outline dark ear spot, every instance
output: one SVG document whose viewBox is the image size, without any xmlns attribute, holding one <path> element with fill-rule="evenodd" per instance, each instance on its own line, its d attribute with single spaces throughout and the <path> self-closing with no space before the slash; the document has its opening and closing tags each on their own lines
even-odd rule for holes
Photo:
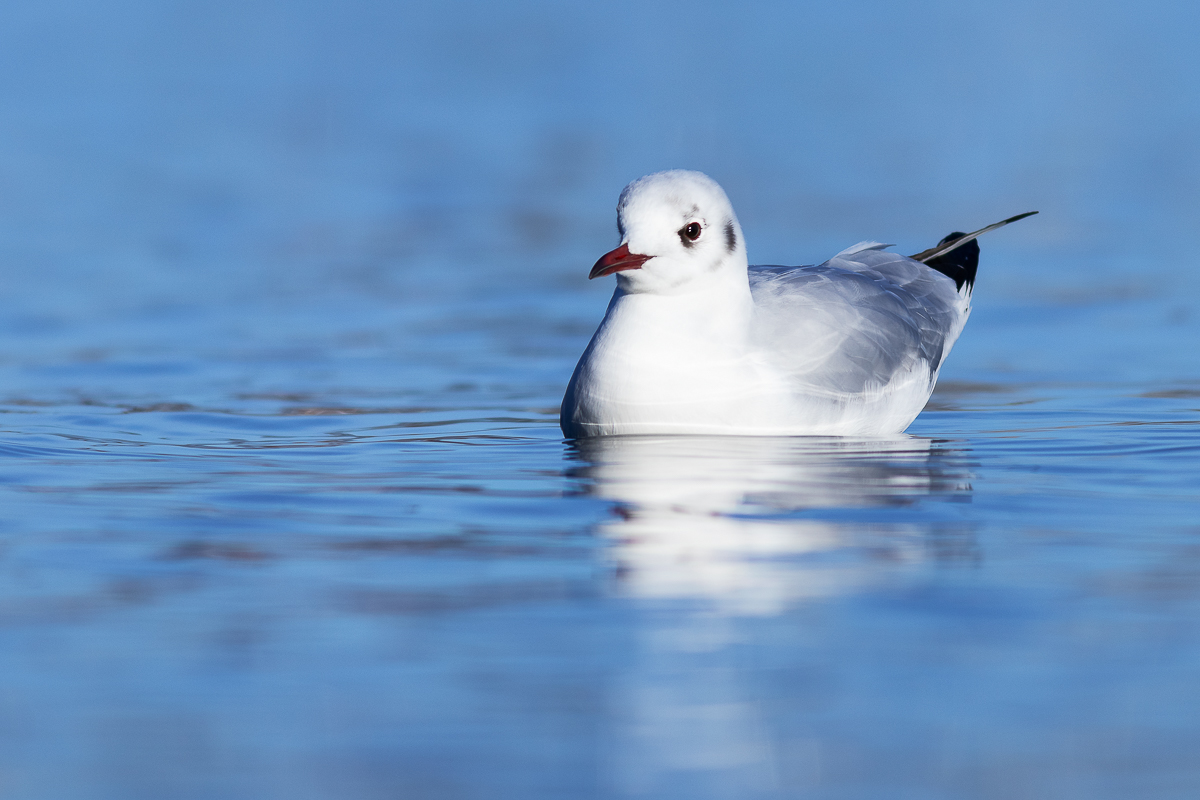
<svg viewBox="0 0 1200 800">
<path fill-rule="evenodd" d="M 732 253 L 736 250 L 737 242 L 737 238 L 733 222 L 731 220 L 726 223 L 724 229 L 728 252 Z"/>
</svg>

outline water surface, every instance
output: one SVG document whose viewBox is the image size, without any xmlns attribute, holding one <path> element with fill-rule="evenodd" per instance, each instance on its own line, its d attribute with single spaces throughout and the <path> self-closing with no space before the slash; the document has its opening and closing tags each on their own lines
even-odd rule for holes
<svg viewBox="0 0 1200 800">
<path fill-rule="evenodd" d="M 630 437 L 563 443 L 553 407 L 580 337 L 540 332 L 546 353 L 524 353 L 529 329 L 490 323 L 491 352 L 448 367 L 435 349 L 418 358 L 336 335 L 303 356 L 250 348 L 197 362 L 104 357 L 92 362 L 8 369 L 18 379 L 100 388 L 94 394 L 10 396 L 3 408 L 5 522 L 0 603 L 6 732 L 0 754 L 12 796 L 653 796 L 658 797 L 911 796 L 1185 796 L 1196 783 L 1198 622 L 1199 390 L 1180 384 L 1143 392 L 1121 385 L 946 380 L 908 436 L 889 439 Z M 475 334 L 469 325 L 441 336 L 467 350 Z M 408 375 L 407 388 L 385 388 L 394 374 Z"/>
</svg>

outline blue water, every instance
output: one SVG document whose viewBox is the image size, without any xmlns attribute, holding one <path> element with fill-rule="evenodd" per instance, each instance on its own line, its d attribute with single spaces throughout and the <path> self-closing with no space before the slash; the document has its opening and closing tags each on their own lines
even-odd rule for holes
<svg viewBox="0 0 1200 800">
<path fill-rule="evenodd" d="M 74 3 L 0 10 L 0 794 L 7 798 L 1192 798 L 1200 791 L 1200 268 L 1188 242 L 1200 219 L 1196 12 L 1190 5 L 983 3 L 593 4 Z M 585 272 L 615 242 L 613 204 L 625 181 L 669 166 L 705 169 L 729 190 L 756 263 L 813 263 L 860 239 L 882 239 L 914 253 L 950 232 L 1037 208 L 1042 214 L 985 238 L 974 313 L 929 406 L 901 441 L 647 437 L 564 443 L 556 426 L 560 393 L 612 290 Z"/>
</svg>

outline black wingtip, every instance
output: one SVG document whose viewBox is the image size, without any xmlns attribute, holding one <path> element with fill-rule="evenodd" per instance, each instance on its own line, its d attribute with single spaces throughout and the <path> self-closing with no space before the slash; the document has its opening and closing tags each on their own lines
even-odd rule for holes
<svg viewBox="0 0 1200 800">
<path fill-rule="evenodd" d="M 959 291 L 965 286 L 973 287 L 978 265 L 980 250 L 978 243 L 973 240 L 943 255 L 930 259 L 924 263 L 930 267 L 954 280 Z M 938 247 L 968 235 L 963 232 L 953 232 L 939 242 Z M 1029 215 L 1024 214 L 1005 221 L 1010 222 Z"/>
<path fill-rule="evenodd" d="M 1040 212 L 1035 210 L 1035 211 L 1026 212 L 1009 218 L 1003 221 L 1001 224 L 1006 225 L 1019 220 L 1038 214 Z"/>
<path fill-rule="evenodd" d="M 983 234 L 1038 213 L 1036 210 L 1014 216 L 971 233 L 954 232 L 946 237 L 937 245 L 910 257 L 952 278 L 960 290 L 965 285 L 969 288 L 973 285 L 978 263 L 979 248 L 975 241 L 977 237 Z M 966 240 L 959 244 L 952 244 L 959 240 Z"/>
</svg>

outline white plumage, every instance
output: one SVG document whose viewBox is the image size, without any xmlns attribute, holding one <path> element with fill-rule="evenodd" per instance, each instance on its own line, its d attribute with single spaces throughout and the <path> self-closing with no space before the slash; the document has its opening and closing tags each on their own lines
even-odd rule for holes
<svg viewBox="0 0 1200 800">
<path fill-rule="evenodd" d="M 643 177 L 625 188 L 617 206 L 622 245 L 596 262 L 591 278 L 616 273 L 617 286 L 603 320 L 575 369 L 561 407 L 561 426 L 566 437 L 657 433 L 877 435 L 895 434 L 907 428 L 928 401 L 941 366 L 970 314 L 970 280 L 957 287 L 955 280 L 916 260 L 884 251 L 885 245 L 867 242 L 850 248 L 821 265 L 804 267 L 748 267 L 742 232 L 725 193 L 713 180 L 698 172 L 676 170 Z M 979 232 L 917 257 L 931 258 L 974 238 Z"/>
</svg>

